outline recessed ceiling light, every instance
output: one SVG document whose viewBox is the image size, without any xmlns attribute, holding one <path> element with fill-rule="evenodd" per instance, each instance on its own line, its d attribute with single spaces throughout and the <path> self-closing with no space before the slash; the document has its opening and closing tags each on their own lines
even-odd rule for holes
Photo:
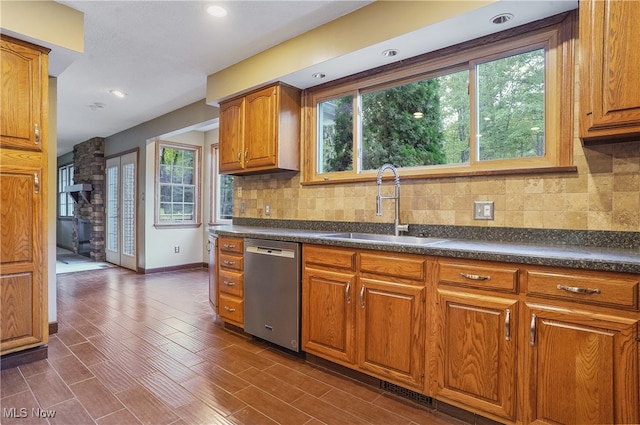
<svg viewBox="0 0 640 425">
<path fill-rule="evenodd" d="M 397 55 L 398 53 L 399 52 L 395 49 L 388 49 L 382 52 L 382 54 L 383 56 L 388 57 L 392 57 Z"/>
<path fill-rule="evenodd" d="M 215 17 L 223 17 L 227 15 L 227 10 L 225 9 L 221 6 L 216 5 L 212 5 L 207 8 L 207 13 Z"/>
<path fill-rule="evenodd" d="M 326 74 L 318 72 L 313 74 L 312 73 L 312 77 L 317 79 L 321 79 L 326 77 Z"/>
<path fill-rule="evenodd" d="M 124 98 L 126 95 L 127 94 L 119 90 L 115 89 L 114 89 L 115 90 L 110 90 L 110 93 L 117 97 L 122 98 Z"/>
<path fill-rule="evenodd" d="M 416 111 L 418 112 L 414 112 L 413 115 L 414 118 L 417 119 L 423 118 L 423 112 L 422 112 Z"/>
<path fill-rule="evenodd" d="M 503 24 L 511 20 L 514 16 L 513 14 L 509 13 L 502 13 L 491 18 L 491 22 L 494 24 L 498 25 Z"/>
</svg>

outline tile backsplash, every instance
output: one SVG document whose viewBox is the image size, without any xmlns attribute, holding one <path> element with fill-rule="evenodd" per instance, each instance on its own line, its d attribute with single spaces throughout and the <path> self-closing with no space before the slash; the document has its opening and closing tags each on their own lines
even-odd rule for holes
<svg viewBox="0 0 640 425">
<path fill-rule="evenodd" d="M 401 222 L 411 224 L 563 229 L 570 230 L 591 230 L 640 231 L 640 141 L 584 147 L 576 137 L 574 144 L 574 162 L 578 172 L 534 175 L 457 177 L 432 179 L 401 179 Z M 246 218 L 266 218 L 288 220 L 307 220 L 387 223 L 394 221 L 393 201 L 383 201 L 383 216 L 375 216 L 376 183 L 372 182 L 301 186 L 299 172 L 285 172 L 273 174 L 239 177 L 235 179 L 234 204 L 234 216 Z M 473 201 L 480 200 L 495 201 L 495 220 L 473 220 Z M 393 182 L 384 181 L 383 194 L 393 195 Z M 270 216 L 265 216 L 265 204 L 270 203 Z M 244 201 L 245 209 L 241 214 L 241 205 Z"/>
</svg>

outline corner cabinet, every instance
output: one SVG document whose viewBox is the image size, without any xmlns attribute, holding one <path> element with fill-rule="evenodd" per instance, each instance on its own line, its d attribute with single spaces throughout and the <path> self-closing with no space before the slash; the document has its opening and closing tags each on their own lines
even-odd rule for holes
<svg viewBox="0 0 640 425">
<path fill-rule="evenodd" d="M 46 225 L 47 173 L 48 49 L 43 48 L 2 35 L 0 39 L 1 45 L 2 81 L 0 120 L 0 293 L 0 354 L 3 355 L 41 346 L 48 342 L 47 289 L 47 234 Z"/>
<path fill-rule="evenodd" d="M 580 27 L 580 84 L 582 88 L 580 92 L 580 136 L 584 142 L 627 141 L 640 136 L 640 86 L 637 75 L 640 64 L 640 56 L 632 46 L 637 46 L 640 42 L 640 30 L 637 25 L 640 20 L 640 3 L 633 1 L 605 0 L 581 0 L 579 13 Z"/>
<path fill-rule="evenodd" d="M 301 93 L 299 89 L 279 83 L 277 83 L 239 97 L 220 103 L 220 138 L 219 172 L 225 174 L 249 174 L 264 173 L 288 170 L 299 170 L 300 121 L 301 113 Z"/>
<path fill-rule="evenodd" d="M 523 319 L 527 336 L 523 345 L 525 423 L 540 424 L 562 423 L 591 424 L 640 424 L 640 385 L 638 318 L 640 276 L 636 275 L 571 270 L 552 268 L 529 268 L 524 276 L 527 297 Z"/>
</svg>

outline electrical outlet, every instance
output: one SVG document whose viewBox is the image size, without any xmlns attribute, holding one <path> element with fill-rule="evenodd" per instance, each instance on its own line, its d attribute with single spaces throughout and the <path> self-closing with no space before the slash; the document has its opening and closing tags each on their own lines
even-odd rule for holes
<svg viewBox="0 0 640 425">
<path fill-rule="evenodd" d="M 239 186 L 237 189 L 237 195 L 238 197 L 242 197 L 242 186 Z"/>
<path fill-rule="evenodd" d="M 174 251 L 175 253 L 179 253 L 180 251 L 180 247 L 178 246 L 174 246 Z"/>
<path fill-rule="evenodd" d="M 270 214 L 270 203 L 266 203 L 265 206 L 265 215 L 269 216 Z"/>
<path fill-rule="evenodd" d="M 475 220 L 494 220 L 494 201 L 474 201 L 474 210 L 473 215 Z"/>
</svg>

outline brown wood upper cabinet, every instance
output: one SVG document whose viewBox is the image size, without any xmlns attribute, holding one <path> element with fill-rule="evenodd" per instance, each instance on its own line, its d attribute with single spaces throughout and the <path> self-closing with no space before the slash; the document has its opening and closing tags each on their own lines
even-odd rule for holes
<svg viewBox="0 0 640 425">
<path fill-rule="evenodd" d="M 299 89 L 279 83 L 277 83 L 239 97 L 220 103 L 220 139 L 219 172 L 225 174 L 251 174 L 290 170 L 299 170 L 300 120 L 301 95 Z"/>
<path fill-rule="evenodd" d="M 634 47 L 640 43 L 640 5 L 634 1 L 598 0 L 581 0 L 579 13 L 580 25 L 580 136 L 584 142 L 626 141 L 633 137 L 640 136 L 640 85 L 638 81 L 637 73 L 640 68 L 640 57 Z"/>
</svg>

